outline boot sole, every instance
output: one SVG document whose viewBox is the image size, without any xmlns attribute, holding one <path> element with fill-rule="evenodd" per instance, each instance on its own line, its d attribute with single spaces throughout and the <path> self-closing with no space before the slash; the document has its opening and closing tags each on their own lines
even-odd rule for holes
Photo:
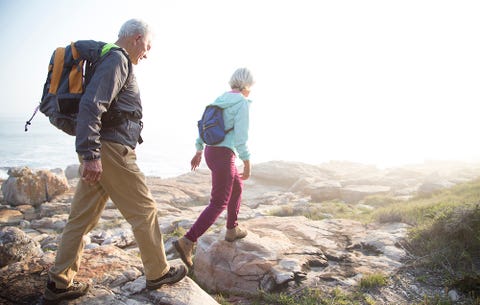
<svg viewBox="0 0 480 305">
<path fill-rule="evenodd" d="M 87 294 L 90 288 L 88 284 L 83 290 L 72 292 L 67 292 L 59 294 L 57 294 L 53 292 L 49 289 L 46 290 L 43 298 L 45 304 L 57 304 L 62 301 L 65 300 L 70 300 L 78 298 L 83 296 Z"/>
<path fill-rule="evenodd" d="M 188 269 L 184 268 L 182 273 L 180 273 L 170 279 L 166 279 L 161 282 L 153 283 L 148 283 L 147 281 L 146 288 L 150 290 L 155 290 L 165 285 L 169 285 L 174 284 L 182 280 L 187 274 L 187 270 Z"/>
</svg>

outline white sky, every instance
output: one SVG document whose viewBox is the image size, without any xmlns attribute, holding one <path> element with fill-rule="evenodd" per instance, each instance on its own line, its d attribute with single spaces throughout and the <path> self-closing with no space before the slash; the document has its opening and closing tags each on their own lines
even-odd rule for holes
<svg viewBox="0 0 480 305">
<path fill-rule="evenodd" d="M 165 150 L 178 151 L 182 159 L 193 155 L 197 121 L 204 107 L 228 88 L 228 79 L 236 67 L 247 66 L 254 72 L 257 82 L 252 91 L 250 146 L 254 163 L 278 159 L 318 163 L 334 160 L 345 160 L 389 166 L 435 159 L 480 160 L 479 124 L 480 75 L 480 1 L 368 0 L 325 1 L 289 0 L 267 1 L 256 0 L 232 1 L 228 0 L 114 1 L 87 0 L 83 1 L 59 0 L 51 1 L 0 0 L 1 70 L 0 106 L 4 115 L 21 115 L 27 119 L 40 98 L 49 59 L 54 48 L 78 39 L 91 39 L 114 42 L 121 24 L 132 16 L 144 19 L 154 27 L 156 36 L 149 58 L 135 68 L 144 106 L 146 144 Z"/>
</svg>

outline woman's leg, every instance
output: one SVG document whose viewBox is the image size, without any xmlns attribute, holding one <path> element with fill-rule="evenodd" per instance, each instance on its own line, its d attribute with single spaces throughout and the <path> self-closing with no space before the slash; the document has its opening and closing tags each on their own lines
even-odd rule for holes
<svg viewBox="0 0 480 305">
<path fill-rule="evenodd" d="M 210 202 L 209 204 L 200 215 L 185 236 L 192 242 L 196 242 L 199 237 L 204 234 L 207 229 L 213 224 L 218 217 L 226 208 L 230 200 L 235 181 L 235 177 L 238 176 L 235 164 L 235 155 L 230 149 L 223 147 L 207 146 L 205 149 L 205 157 L 207 164 L 211 171 L 212 175 L 212 186 Z"/>
</svg>

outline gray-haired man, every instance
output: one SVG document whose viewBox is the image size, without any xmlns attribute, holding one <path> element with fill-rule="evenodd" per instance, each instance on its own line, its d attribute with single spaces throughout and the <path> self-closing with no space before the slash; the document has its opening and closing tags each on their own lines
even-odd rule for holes
<svg viewBox="0 0 480 305">
<path fill-rule="evenodd" d="M 49 270 L 49 280 L 44 294 L 45 299 L 57 301 L 69 298 L 75 298 L 86 294 L 89 288 L 89 284 L 77 282 L 73 280 L 79 268 L 84 245 L 83 236 L 92 230 L 98 222 L 109 196 L 131 226 L 139 248 L 147 282 L 147 288 L 156 289 L 165 284 L 176 283 L 185 277 L 187 271 L 185 265 L 170 266 L 166 258 L 163 241 L 157 218 L 157 209 L 156 204 L 145 182 L 145 177 L 136 164 L 135 147 L 140 138 L 142 111 L 140 96 L 136 80 L 129 62 L 135 65 L 146 58 L 151 47 L 152 33 L 147 23 L 137 19 L 130 19 L 121 27 L 116 45 L 126 51 L 128 57 L 120 50 L 112 50 L 99 62 L 80 102 L 76 132 L 76 148 L 81 164 L 81 179 L 78 184 L 71 206 L 71 211 L 60 242 L 55 263 Z M 102 116 L 107 118 L 112 115 L 115 119 L 105 120 L 102 124 Z"/>
</svg>

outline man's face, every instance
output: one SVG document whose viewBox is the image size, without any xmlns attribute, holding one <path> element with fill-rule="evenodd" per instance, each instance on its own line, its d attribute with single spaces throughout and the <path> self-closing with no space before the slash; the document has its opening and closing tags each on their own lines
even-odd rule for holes
<svg viewBox="0 0 480 305">
<path fill-rule="evenodd" d="M 134 65 L 138 64 L 142 59 L 147 58 L 147 55 L 151 47 L 151 41 L 152 35 L 150 34 L 144 35 L 138 34 L 134 36 L 133 37 L 132 48 L 133 49 L 128 52 L 131 60 Z"/>
</svg>

